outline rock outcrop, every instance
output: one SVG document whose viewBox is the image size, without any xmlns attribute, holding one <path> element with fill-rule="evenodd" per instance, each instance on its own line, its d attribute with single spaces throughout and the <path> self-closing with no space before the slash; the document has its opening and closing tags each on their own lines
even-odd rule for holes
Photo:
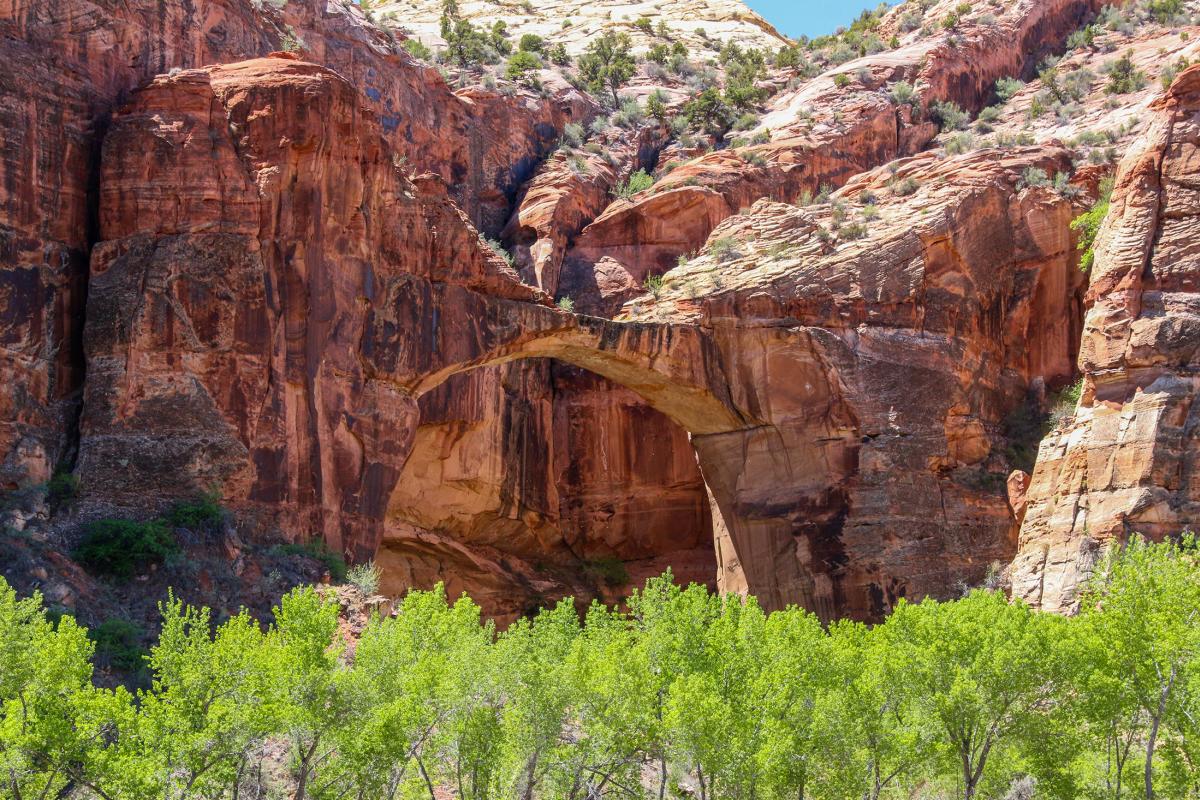
<svg viewBox="0 0 1200 800">
<path fill-rule="evenodd" d="M 790 41 L 740 0 L 661 0 L 652 4 L 636 0 L 602 0 L 598 2 L 581 2 L 577 0 L 556 0 L 539 4 L 525 3 L 498 4 L 484 0 L 460 0 L 457 5 L 462 18 L 487 29 L 499 20 L 510 30 L 539 35 L 550 45 L 562 44 L 569 55 L 579 55 L 599 34 L 610 30 L 630 36 L 638 50 L 666 40 L 683 42 L 692 50 L 719 49 L 723 42 L 730 41 L 742 46 L 776 50 Z M 372 5 L 372 15 L 385 25 L 401 28 L 436 50 L 445 47 L 439 24 L 443 9 L 441 0 L 384 0 Z M 636 24 L 642 17 L 651 20 L 650 30 Z M 659 23 L 667 29 L 663 36 Z"/>
<path fill-rule="evenodd" d="M 1197 346 L 1200 341 L 1200 265 L 1193 233 L 1200 213 L 1194 169 L 1200 156 L 1200 69 L 1191 67 L 1177 77 L 1167 93 L 1152 104 L 1153 120 L 1122 161 L 1113 191 L 1110 210 L 1097 238 L 1079 363 L 1083 376 L 1083 393 L 1075 413 L 1042 443 L 1029 489 L 1013 576 L 1013 594 L 1045 609 L 1067 611 L 1076 604 L 1079 589 L 1106 546 L 1138 533 L 1156 539 L 1189 528 L 1200 516 L 1200 492 L 1193 464 L 1196 447 Z"/>
<path fill-rule="evenodd" d="M 976 581 L 1014 548 L 1016 528 L 1003 491 L 1008 468 L 1004 420 L 1034 385 L 1069 381 L 1079 330 L 1078 299 L 1082 286 L 1068 224 L 1074 212 L 1071 203 L 1044 189 L 1017 190 L 1020 175 L 1032 165 L 1054 172 L 1070 168 L 1063 150 L 1032 148 L 1020 151 L 984 151 L 945 161 L 923 155 L 852 181 L 827 204 L 800 209 L 764 200 L 714 230 L 708 252 L 667 273 L 662 293 L 625 306 L 635 320 L 688 320 L 710 331 L 730 377 L 733 399 L 762 424 L 693 438 L 705 479 L 713 497 L 721 586 L 755 593 L 773 607 L 796 601 L 829 616 L 879 617 L 898 597 L 945 593 L 959 580 Z M 888 187 L 908 177 L 921 187 L 910 196 Z M 874 194 L 873 213 L 863 216 L 859 196 Z"/>
<path fill-rule="evenodd" d="M 837 66 L 772 100 L 757 127 L 747 131 L 746 147 L 714 151 L 673 167 L 649 190 L 628 201 L 615 203 L 581 232 L 565 255 L 560 293 L 572 297 L 580 309 L 609 316 L 625 301 L 637 293 L 648 275 L 659 275 L 674 266 L 678 258 L 696 250 L 720 222 L 763 197 L 790 203 L 818 194 L 822 187 L 838 188 L 853 176 L 924 148 L 938 132 L 929 112 L 937 102 L 951 102 L 975 111 L 991 99 L 996 79 L 1031 72 L 1042 56 L 1058 45 L 1099 6 L 1099 2 L 1026 0 L 1006 5 L 989 23 L 965 18 L 956 28 L 920 38 L 911 35 L 900 48 L 858 58 Z M 901 81 L 914 87 L 919 99 L 913 104 L 899 102 L 889 91 Z"/>
<path fill-rule="evenodd" d="M 394 164 L 393 152 L 348 82 L 322 67 L 281 56 L 161 76 L 140 92 L 107 132 L 101 183 L 101 238 L 92 255 L 86 343 L 89 375 L 82 419 L 79 466 L 89 497 L 128 507 L 143 502 L 146 492 L 167 498 L 214 483 L 230 498 L 256 504 L 278 526 L 322 533 L 332 546 L 369 555 L 378 543 L 378 525 L 416 430 L 417 402 L 398 382 L 432 327 L 471 324 L 453 311 L 439 317 L 442 294 L 478 290 L 493 298 L 536 299 L 537 295 L 485 247 L 432 175 L 411 183 Z"/>
<path fill-rule="evenodd" d="M 0 56 L 6 67 L 0 79 L 0 203 L 6 211 L 0 221 L 0 375 L 19 388 L 0 401 L 0 484 L 12 487 L 29 480 L 42 481 L 57 467 L 73 463 L 75 422 L 84 374 L 82 327 L 89 249 L 96 240 L 100 142 L 112 111 L 136 88 L 162 72 L 267 55 L 291 37 L 308 57 L 342 73 L 355 87 L 359 101 L 374 109 L 384 135 L 410 170 L 438 173 L 474 224 L 495 234 L 507 221 L 515 195 L 568 121 L 589 116 L 595 104 L 571 88 L 549 98 L 478 91 L 455 94 L 432 67 L 413 61 L 390 35 L 366 23 L 354 5 L 312 0 L 294 0 L 285 5 L 209 0 L 193 4 L 132 2 L 117 8 L 90 0 L 5 0 L 0 3 Z"/>
</svg>

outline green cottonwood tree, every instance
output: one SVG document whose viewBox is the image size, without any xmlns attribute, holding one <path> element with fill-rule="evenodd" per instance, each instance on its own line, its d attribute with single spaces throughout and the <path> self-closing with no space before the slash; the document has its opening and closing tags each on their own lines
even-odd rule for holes
<svg viewBox="0 0 1200 800">
<path fill-rule="evenodd" d="M 68 615 L 54 624 L 47 619 L 39 593 L 20 601 L 8 583 L 0 576 L 0 796 L 18 800 L 45 800 L 62 796 L 74 784 L 90 784 L 94 776 L 88 766 L 92 764 L 95 750 L 101 747 L 106 728 L 118 713 L 118 705 L 108 706 L 118 695 L 91 689 L 93 647 L 84 630 Z"/>
<path fill-rule="evenodd" d="M 150 690 L 140 693 L 136 724 L 125 726 L 113 748 L 116 761 L 110 764 L 111 794 L 132 798 L 154 797 L 169 800 L 233 796 L 245 776 L 255 765 L 252 759 L 267 736 L 275 730 L 277 722 L 267 702 L 269 691 L 261 661 L 263 636 L 256 622 L 244 612 L 222 624 L 213 634 L 209 609 L 189 608 L 173 597 L 160 605 L 164 623 L 156 646 L 150 651 L 149 664 L 154 676 Z"/>
<path fill-rule="evenodd" d="M 1093 713 L 1093 722 L 1108 717 L 1115 746 L 1125 754 L 1136 745 L 1142 748 L 1143 795 L 1149 800 L 1156 796 L 1155 755 L 1165 729 L 1176 723 L 1183 728 L 1173 734 L 1195 737 L 1200 728 L 1191 710 L 1196 706 L 1194 672 L 1200 649 L 1200 585 L 1195 538 L 1189 535 L 1179 543 L 1152 544 L 1137 536 L 1099 568 L 1088 595 L 1083 598 L 1080 625 L 1091 646 L 1086 651 L 1101 658 L 1089 679 L 1091 692 L 1102 713 Z M 1119 791 L 1119 772 L 1113 776 L 1114 792 Z"/>
<path fill-rule="evenodd" d="M 1052 656 L 1064 619 L 1032 611 L 1020 601 L 1010 603 L 1001 593 L 977 590 L 958 601 L 943 603 L 928 599 L 919 604 L 900 603 L 888 623 L 895 626 L 902 652 L 912 676 L 914 696 L 921 712 L 938 728 L 943 745 L 959 776 L 964 800 L 976 798 L 985 779 L 987 765 L 1008 750 L 1016 748 L 1056 697 L 1057 682 Z"/>
<path fill-rule="evenodd" d="M 893 625 L 886 623 L 873 627 L 845 620 L 830 626 L 828 670 L 832 673 L 832 687 L 821 697 L 824 728 L 831 736 L 822 766 L 829 796 L 856 797 L 877 800 L 890 788 L 908 784 L 933 757 L 935 733 L 917 700 L 913 676 L 906 659 L 908 652 Z"/>
</svg>

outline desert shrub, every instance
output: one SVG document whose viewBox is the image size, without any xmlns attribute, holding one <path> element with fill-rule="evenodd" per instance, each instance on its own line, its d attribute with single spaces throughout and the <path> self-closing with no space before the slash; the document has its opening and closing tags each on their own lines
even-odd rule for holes
<svg viewBox="0 0 1200 800">
<path fill-rule="evenodd" d="M 75 560 L 91 572 L 126 581 L 137 572 L 153 564 L 157 564 L 180 551 L 172 531 L 159 519 L 142 522 L 117 518 L 96 520 L 88 525 L 84 536 L 73 552 Z"/>
<path fill-rule="evenodd" d="M 614 106 L 619 105 L 618 90 L 626 84 L 636 71 L 636 65 L 631 52 L 632 44 L 628 34 L 618 34 L 611 30 L 605 32 L 589 44 L 586 52 L 578 61 L 580 74 L 590 90 L 596 93 L 609 92 Z"/>
<path fill-rule="evenodd" d="M 640 124 L 645 118 L 645 114 L 640 105 L 636 99 L 630 99 L 625 101 L 620 105 L 620 109 L 612 115 L 611 120 L 612 124 L 625 128 L 633 128 Z"/>
<path fill-rule="evenodd" d="M 803 61 L 803 57 L 800 48 L 794 46 L 784 45 L 779 48 L 775 58 L 775 66 L 781 69 L 787 69 L 799 67 Z"/>
<path fill-rule="evenodd" d="M 1037 187 L 1047 187 L 1051 185 L 1051 181 L 1045 170 L 1037 167 L 1026 167 L 1017 182 L 1017 186 L 1018 190 L 1026 188 Z"/>
<path fill-rule="evenodd" d="M 1089 25 L 1076 30 L 1067 39 L 1067 50 L 1073 50 L 1092 47 L 1094 42 L 1094 30 L 1093 26 Z"/>
<path fill-rule="evenodd" d="M 282 52 L 299 53 L 304 49 L 305 44 L 301 38 L 295 32 L 291 25 L 285 25 L 285 31 L 280 42 L 280 48 Z"/>
<path fill-rule="evenodd" d="M 990 123 L 998 121 L 1001 115 L 1001 111 L 999 107 L 995 106 L 988 106 L 981 110 L 981 111 L 977 117 L 977 122 L 984 123 Z"/>
<path fill-rule="evenodd" d="M 758 116 L 751 113 L 746 113 L 737 118 L 733 126 L 733 130 L 738 131 L 743 131 L 753 129 L 758 123 Z"/>
<path fill-rule="evenodd" d="M 480 237 L 484 244 L 493 252 L 504 260 L 509 266 L 513 266 L 515 262 L 514 258 L 510 252 L 504 248 L 503 244 L 497 240 L 487 237 Z"/>
<path fill-rule="evenodd" d="M 1024 87 L 1024 82 L 1014 77 L 1002 77 L 996 81 L 995 87 L 996 95 L 1002 102 L 1006 102 Z"/>
<path fill-rule="evenodd" d="M 578 123 L 569 123 L 563 127 L 563 139 L 564 143 L 572 147 L 580 147 L 584 144 L 587 135 L 583 126 Z"/>
<path fill-rule="evenodd" d="M 505 68 L 505 75 L 508 79 L 523 82 L 530 82 L 534 73 L 542 68 L 542 63 L 539 57 L 532 51 L 520 50 L 510 56 Z"/>
<path fill-rule="evenodd" d="M 1052 428 L 1058 428 L 1072 419 L 1081 396 L 1083 387 L 1083 380 L 1081 378 L 1075 382 L 1061 389 L 1049 397 L 1049 423 Z"/>
<path fill-rule="evenodd" d="M 738 154 L 744 162 L 752 166 L 761 167 L 766 166 L 768 162 L 766 156 L 761 152 L 750 150 L 741 150 Z"/>
<path fill-rule="evenodd" d="M 904 81 L 899 81 L 891 85 L 889 92 L 892 101 L 898 105 L 914 104 L 916 100 L 916 94 L 913 85 Z"/>
<path fill-rule="evenodd" d="M 1190 65 L 1189 59 L 1185 57 L 1180 57 L 1177 61 L 1164 67 L 1159 77 L 1160 83 L 1164 91 L 1168 91 L 1176 76 Z"/>
<path fill-rule="evenodd" d="M 573 154 L 567 158 L 567 163 L 570 170 L 577 175 L 586 175 L 590 173 L 590 167 L 587 159 L 577 154 Z"/>
<path fill-rule="evenodd" d="M 624 183 L 617 187 L 616 193 L 618 197 L 627 199 L 640 192 L 650 188 L 654 183 L 654 178 L 642 169 L 640 169 L 630 175 Z"/>
<path fill-rule="evenodd" d="M 1182 14 L 1184 9 L 1183 0 L 1149 0 L 1145 7 L 1150 16 L 1156 21 L 1164 25 L 1168 25 L 1174 23 L 1178 17 Z"/>
<path fill-rule="evenodd" d="M 834 85 L 840 88 L 844 88 L 849 85 L 851 79 L 849 75 L 845 73 L 839 73 L 833 76 Z"/>
<path fill-rule="evenodd" d="M 643 286 L 647 292 L 657 299 L 660 295 L 664 286 L 664 279 L 662 275 L 648 274 L 644 280 Z"/>
<path fill-rule="evenodd" d="M 908 196 L 913 194 L 920 188 L 920 182 L 915 178 L 910 176 L 892 184 L 892 189 L 895 194 L 901 196 Z"/>
<path fill-rule="evenodd" d="M 867 227 L 861 223 L 855 222 L 837 228 L 837 233 L 840 238 L 847 241 L 855 240 L 863 238 L 867 235 Z"/>
<path fill-rule="evenodd" d="M 575 304 L 572 298 L 568 296 L 564 296 L 559 298 L 556 304 L 559 309 L 568 312 L 573 312 Z"/>
<path fill-rule="evenodd" d="M 936 101 L 931 106 L 931 111 L 934 118 L 940 125 L 943 131 L 959 130 L 965 127 L 970 119 L 969 115 L 956 104 L 950 101 Z"/>
<path fill-rule="evenodd" d="M 373 560 L 362 564 L 358 564 L 348 568 L 346 575 L 346 582 L 354 586 L 364 595 L 371 596 L 378 592 L 382 572 Z"/>
<path fill-rule="evenodd" d="M 414 38 L 408 38 L 403 41 L 402 45 L 409 54 L 416 58 L 424 60 L 429 60 L 432 56 L 432 51 L 420 41 Z"/>
<path fill-rule="evenodd" d="M 716 88 L 707 88 L 683 107 L 683 115 L 693 128 L 715 136 L 723 135 L 733 123 L 735 113 Z"/>
<path fill-rule="evenodd" d="M 214 491 L 202 494 L 192 500 L 176 502 L 163 518 L 172 526 L 196 530 L 211 528 L 218 526 L 224 521 L 224 510 L 220 504 L 220 494 Z"/>
<path fill-rule="evenodd" d="M 709 248 L 710 253 L 718 262 L 722 262 L 734 259 L 740 255 L 737 240 L 731 237 L 720 237 L 713 241 Z"/>
<path fill-rule="evenodd" d="M 1141 71 L 1136 69 L 1132 59 L 1132 51 L 1127 51 L 1122 57 L 1108 65 L 1108 81 L 1105 90 L 1110 94 L 1123 94 L 1137 91 L 1144 87 L 1146 82 L 1145 76 Z"/>
<path fill-rule="evenodd" d="M 921 27 L 923 12 L 918 8 L 906 11 L 902 14 L 899 20 L 899 27 L 902 32 L 909 32 L 917 29 Z"/>
<path fill-rule="evenodd" d="M 542 53 L 545 47 L 545 39 L 535 34 L 527 33 L 522 35 L 518 42 L 518 51 L 522 51 L 536 53 Z"/>
<path fill-rule="evenodd" d="M 970 133 L 966 131 L 959 131 L 950 135 L 945 142 L 945 150 L 948 155 L 959 155 L 969 152 L 975 148 L 975 137 Z"/>
</svg>

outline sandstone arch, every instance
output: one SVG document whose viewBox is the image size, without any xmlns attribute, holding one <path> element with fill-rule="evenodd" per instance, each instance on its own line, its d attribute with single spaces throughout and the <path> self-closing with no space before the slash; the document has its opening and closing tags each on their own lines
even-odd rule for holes
<svg viewBox="0 0 1200 800">
<path fill-rule="evenodd" d="M 720 355 L 710 337 L 697 327 L 683 325 L 628 323 L 582 316 L 564 319 L 564 325 L 533 336 L 522 336 L 511 342 L 499 344 L 477 358 L 448 365 L 420 377 L 410 386 L 417 396 L 434 389 L 452 375 L 468 370 L 530 358 L 550 358 L 580 367 L 631 389 L 694 435 L 704 435 L 750 428 L 760 424 L 733 404 L 728 381 L 720 365 Z"/>
</svg>

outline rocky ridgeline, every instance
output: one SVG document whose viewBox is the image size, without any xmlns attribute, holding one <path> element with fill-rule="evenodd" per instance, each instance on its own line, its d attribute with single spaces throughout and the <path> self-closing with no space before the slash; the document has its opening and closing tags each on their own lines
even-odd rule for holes
<svg viewBox="0 0 1200 800">
<path fill-rule="evenodd" d="M 583 90 L 577 63 L 498 83 L 493 66 L 442 71 L 414 56 L 414 37 L 436 46 L 432 4 L 201 1 L 188 8 L 133 2 L 116 11 L 85 0 L 0 1 L 1 81 L 0 374 L 13 389 L 0 398 L 0 476 L 13 491 L 71 472 L 79 498 L 51 513 L 36 504 L 10 518 L 66 550 L 89 519 L 151 516 L 174 501 L 216 487 L 240 542 L 319 539 L 352 561 L 377 560 L 386 594 L 444 581 L 504 620 L 563 594 L 609 597 L 670 566 L 679 578 L 758 595 L 769 608 L 798 602 L 826 616 L 882 617 L 900 597 L 948 596 L 1008 565 L 1017 594 L 1062 609 L 1100 546 L 1138 530 L 1164 535 L 1191 522 L 1188 250 L 1194 38 L 1192 6 L 1129 4 L 1116 12 L 1094 0 L 964 4 L 912 2 L 863 18 L 850 31 L 795 50 L 739 3 L 666 3 L 647 31 L 637 4 L 605 5 L 563 9 L 505 6 L 511 39 L 531 32 L 577 57 L 601 29 L 629 32 L 637 53 L 679 42 L 681 63 L 640 62 L 618 110 Z M 726 96 L 750 46 L 772 50 L 754 74 L 755 112 L 714 122 L 692 98 Z M 1122 161 L 1090 275 L 1081 270 L 1075 219 L 1094 205 Z M 1048 396 L 1084 377 L 1080 408 L 1039 446 Z M 463 17 L 480 20 L 485 4 L 461 4 Z"/>
</svg>

